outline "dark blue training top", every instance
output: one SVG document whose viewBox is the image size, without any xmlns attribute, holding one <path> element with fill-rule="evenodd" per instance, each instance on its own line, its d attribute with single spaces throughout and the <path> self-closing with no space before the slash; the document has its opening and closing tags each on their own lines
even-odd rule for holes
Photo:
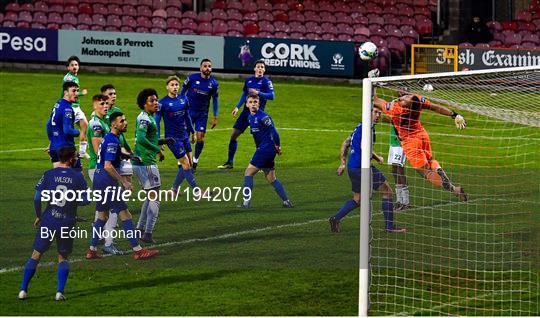
<svg viewBox="0 0 540 318">
<path fill-rule="evenodd" d="M 266 77 L 257 77 L 253 76 L 246 79 L 243 89 L 242 95 L 239 101 L 236 106 L 238 109 L 244 105 L 244 110 L 249 110 L 245 105 L 246 100 L 249 95 L 249 88 L 256 89 L 259 93 L 259 109 L 264 111 L 267 100 L 273 100 L 275 97 L 273 85 L 270 79 Z"/>
<path fill-rule="evenodd" d="M 248 118 L 250 127 L 256 144 L 256 147 L 260 149 L 268 150 L 272 149 L 275 152 L 275 146 L 280 146 L 280 138 L 278 133 L 276 129 L 270 116 L 263 111 L 259 110 L 256 114 L 250 114 Z"/>
<path fill-rule="evenodd" d="M 172 98 L 167 95 L 158 102 L 161 104 L 160 110 L 154 114 L 157 127 L 158 138 L 160 134 L 160 122 L 163 117 L 164 124 L 165 137 L 170 137 L 185 138 L 189 136 L 189 134 L 194 132 L 192 121 L 188 111 L 188 102 L 186 97 L 180 95 L 175 98 Z"/>
<path fill-rule="evenodd" d="M 355 129 L 351 135 L 351 148 L 348 161 L 348 168 L 357 168 L 357 169 L 361 168 L 361 160 L 362 154 L 361 150 L 362 128 L 361 122 Z M 375 143 L 376 137 L 375 129 L 373 125 L 372 132 L 372 142 Z"/>
<path fill-rule="evenodd" d="M 75 117 L 73 109 L 71 105 L 68 101 L 62 98 L 55 104 L 51 112 L 51 114 L 46 126 L 48 136 L 50 143 L 50 150 L 55 151 L 65 146 L 75 146 L 74 138 L 80 135 L 80 131 L 74 128 L 74 123 Z"/>
<path fill-rule="evenodd" d="M 203 78 L 200 73 L 195 73 L 188 76 L 183 84 L 180 94 L 182 96 L 187 96 L 189 103 L 189 109 L 190 113 L 208 113 L 211 98 L 212 98 L 213 112 L 214 116 L 218 116 L 218 82 L 215 78 L 211 76 L 207 79 Z"/>
<path fill-rule="evenodd" d="M 61 191 L 65 193 L 69 190 L 77 191 L 81 190 L 83 191 L 87 189 L 87 184 L 82 174 L 79 172 L 71 168 L 60 168 L 49 169 L 45 172 L 35 187 L 36 192 L 34 198 L 36 216 L 41 218 L 41 200 L 43 191 L 49 191 L 51 200 L 48 200 L 46 209 L 42 214 L 50 213 L 57 218 L 68 218 L 76 216 L 77 208 L 80 205 L 87 205 L 89 202 L 86 194 L 72 199 L 71 194 L 65 197 L 71 200 L 62 200 L 58 202 L 54 202 L 54 196 L 51 191 Z M 59 195 L 57 198 L 60 199 Z"/>
<path fill-rule="evenodd" d="M 99 149 L 96 168 L 99 169 L 104 169 L 105 161 L 111 161 L 113 166 L 117 169 L 120 167 L 121 159 L 121 147 L 119 137 L 110 131 L 102 140 Z"/>
</svg>

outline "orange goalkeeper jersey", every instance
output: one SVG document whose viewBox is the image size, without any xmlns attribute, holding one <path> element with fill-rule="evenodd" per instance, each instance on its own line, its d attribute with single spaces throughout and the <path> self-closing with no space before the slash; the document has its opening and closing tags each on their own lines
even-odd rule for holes
<svg viewBox="0 0 540 318">
<path fill-rule="evenodd" d="M 398 137 L 402 140 L 407 137 L 416 134 L 420 132 L 426 132 L 420 121 L 420 115 L 422 110 L 426 108 L 430 108 L 430 102 L 424 97 L 419 96 L 421 104 L 421 108 L 419 110 L 415 110 L 407 108 L 401 106 L 398 101 L 387 102 L 383 109 L 384 113 L 390 116 L 392 122 L 398 133 Z"/>
</svg>

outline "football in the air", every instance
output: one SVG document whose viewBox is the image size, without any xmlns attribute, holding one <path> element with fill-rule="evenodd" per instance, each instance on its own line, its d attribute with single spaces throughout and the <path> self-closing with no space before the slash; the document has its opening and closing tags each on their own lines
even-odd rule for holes
<svg viewBox="0 0 540 318">
<path fill-rule="evenodd" d="M 432 92 L 434 89 L 432 85 L 430 84 L 426 84 L 423 86 L 423 90 L 428 92 Z"/>
<path fill-rule="evenodd" d="M 359 51 L 359 55 L 362 60 L 367 61 L 371 60 L 376 57 L 377 57 L 378 53 L 378 51 L 377 47 L 374 43 L 370 42 L 365 42 L 360 46 Z"/>
</svg>

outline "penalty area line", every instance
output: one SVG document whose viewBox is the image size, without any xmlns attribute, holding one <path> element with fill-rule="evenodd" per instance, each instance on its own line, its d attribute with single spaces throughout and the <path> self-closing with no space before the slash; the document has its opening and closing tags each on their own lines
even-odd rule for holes
<svg viewBox="0 0 540 318">
<path fill-rule="evenodd" d="M 515 140 L 536 141 L 540 141 L 540 138 L 528 137 L 504 137 L 484 136 L 472 135 L 452 134 L 432 132 L 427 132 L 431 136 L 437 136 L 458 138 L 473 139 L 496 140 Z M 351 133 L 353 130 L 353 128 L 347 130 L 343 129 L 330 129 L 302 128 L 286 127 L 282 127 L 277 130 L 280 131 L 285 131 L 308 132 L 335 133 Z M 40 151 L 44 151 L 44 147 L 39 148 L 32 148 L 10 149 L 0 150 L 0 153 L 10 153 L 23 152 Z M 216 128 L 218 129 L 208 130 L 207 133 L 214 131 L 216 132 L 231 131 L 232 128 Z M 384 135 L 389 135 L 389 132 L 382 131 L 377 134 Z M 131 137 L 130 141 L 134 141 L 135 139 Z"/>
<path fill-rule="evenodd" d="M 328 222 L 327 218 L 322 219 L 315 219 L 303 222 L 296 222 L 272 226 L 269 226 L 248 230 L 223 234 L 209 237 L 199 238 L 195 238 L 179 241 L 174 241 L 166 242 L 150 246 L 148 247 L 155 248 L 182 245 L 201 242 L 205 242 L 224 239 L 268 231 L 294 227 L 298 227 L 316 223 Z M 429 206 L 420 206 L 409 209 L 407 211 L 421 210 L 430 208 L 462 204 L 467 204 L 462 202 L 448 202 Z M 0 269 L 0 274 L 14 272 L 22 269 L 22 266 L 15 266 L 17 267 L 5 268 Z M 56 262 L 41 263 L 38 267 L 45 267 L 56 266 Z M 70 259 L 70 263 L 78 263 L 86 260 L 82 258 Z M 349 216 L 346 218 L 359 218 L 359 214 L 354 214 L 356 215 Z M 486 198 L 479 198 L 468 202 L 471 203 L 479 200 L 483 200 Z M 103 257 L 109 257 L 114 255 L 105 254 Z M 132 251 L 123 251 L 129 253 Z"/>
</svg>

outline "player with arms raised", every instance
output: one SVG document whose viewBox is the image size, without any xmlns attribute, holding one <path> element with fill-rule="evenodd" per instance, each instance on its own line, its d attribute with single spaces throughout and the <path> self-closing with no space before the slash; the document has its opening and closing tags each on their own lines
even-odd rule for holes
<svg viewBox="0 0 540 318">
<path fill-rule="evenodd" d="M 282 154 L 279 135 L 270 116 L 258 108 L 260 96 L 256 95 L 248 95 L 246 105 L 250 109 L 250 114 L 248 118 L 251 132 L 257 148 L 249 164 L 245 171 L 244 178 L 244 189 L 249 188 L 250 195 L 244 195 L 244 202 L 238 207 L 245 208 L 249 208 L 253 184 L 253 177 L 260 169 L 264 172 L 267 180 L 274 188 L 276 192 L 283 202 L 283 207 L 292 208 L 293 206 L 286 193 L 280 181 L 276 178 L 275 171 L 275 164 L 274 160 L 276 155 Z"/>
<path fill-rule="evenodd" d="M 69 270 L 68 257 L 73 249 L 74 238 L 65 237 L 61 236 L 62 231 L 68 231 L 75 228 L 77 206 L 90 204 L 86 195 L 81 196 L 82 201 L 49 201 L 45 210 L 41 211 L 41 202 L 44 191 L 51 193 L 55 191 L 84 191 L 88 188 L 82 174 L 70 168 L 78 161 L 76 150 L 74 146 L 64 146 L 58 149 L 56 156 L 59 160 L 57 166 L 53 169 L 46 171 L 36 186 L 36 190 L 34 198 L 34 204 L 36 216 L 34 227 L 39 229 L 35 237 L 32 254 L 24 266 L 23 277 L 18 298 L 22 300 L 27 298 L 28 287 L 42 256 L 49 248 L 54 240 L 56 240 L 58 255 L 57 289 L 55 297 L 56 301 L 65 300 L 63 293 L 68 278 Z"/>
<path fill-rule="evenodd" d="M 249 127 L 249 123 L 248 119 L 250 111 L 245 104 L 247 96 L 252 94 L 260 96 L 260 103 L 259 107 L 261 111 L 264 111 L 267 100 L 274 100 L 275 97 L 273 85 L 270 79 L 264 76 L 265 72 L 265 64 L 263 60 L 259 60 L 255 62 L 254 72 L 255 72 L 254 76 L 247 78 L 245 82 L 240 100 L 232 111 L 233 118 L 235 118 L 242 107 L 242 110 L 233 127 L 228 148 L 228 159 L 224 164 L 218 167 L 218 169 L 233 169 L 233 163 L 238 144 L 237 139 Z"/>
<path fill-rule="evenodd" d="M 218 100 L 218 81 L 211 75 L 212 71 L 212 62 L 208 59 L 202 59 L 200 66 L 200 73 L 195 73 L 188 76 L 183 85 L 180 96 L 186 96 L 189 103 L 188 111 L 194 125 L 196 138 L 195 153 L 193 159 L 193 171 L 195 172 L 197 167 L 198 161 L 203 149 L 210 103 L 210 99 L 212 99 L 213 113 L 213 117 L 211 121 L 211 130 L 218 124 L 218 111 L 219 107 Z"/>
<path fill-rule="evenodd" d="M 331 233 L 339 233 L 341 230 L 341 220 L 350 212 L 354 209 L 359 207 L 361 187 L 361 163 L 362 151 L 361 147 L 362 133 L 362 124 L 359 124 L 350 136 L 342 143 L 340 155 L 341 163 L 337 171 L 337 175 L 341 176 L 347 166 L 347 170 L 352 187 L 353 198 L 344 203 L 337 213 L 329 219 Z M 385 230 L 390 233 L 403 233 L 407 231 L 403 228 L 399 228 L 394 225 L 394 213 L 392 197 L 393 195 L 392 190 L 383 173 L 371 164 L 372 184 L 373 190 L 381 192 L 382 198 L 381 206 L 385 222 Z M 375 130 L 374 126 L 379 120 L 381 115 L 381 111 L 373 108 L 372 117 L 373 126 L 372 130 L 373 142 L 375 142 Z M 384 159 L 373 151 L 371 158 L 382 164 Z M 346 156 L 351 148 L 348 161 Z"/>
<path fill-rule="evenodd" d="M 80 135 L 80 149 L 79 149 L 81 157 L 89 158 L 89 155 L 87 153 L 87 149 L 88 141 L 85 134 L 88 124 L 87 119 L 81 107 L 79 99 L 71 104 L 72 105 L 74 112 L 75 123 L 79 125 L 83 134 Z M 68 58 L 66 65 L 68 72 L 63 79 L 63 84 L 67 82 L 75 82 L 80 88 L 80 82 L 78 77 L 78 73 L 80 66 L 80 59 L 76 56 L 72 56 Z M 78 96 L 84 96 L 88 93 L 86 89 L 82 89 L 82 90 L 78 92 Z"/>
<path fill-rule="evenodd" d="M 446 190 L 451 192 L 462 201 L 467 201 L 467 195 L 462 187 L 453 185 L 450 180 L 442 168 L 432 155 L 429 136 L 420 121 L 420 115 L 423 109 L 428 109 L 433 111 L 453 118 L 458 129 L 464 129 L 466 125 L 465 119 L 460 115 L 444 106 L 428 103 L 426 98 L 412 94 L 407 94 L 400 97 L 395 101 L 389 102 L 378 97 L 374 97 L 374 106 L 386 114 L 390 116 L 393 124 L 396 129 L 406 156 L 415 170 L 419 172 L 424 178 L 437 187 L 442 187 Z"/>
</svg>

